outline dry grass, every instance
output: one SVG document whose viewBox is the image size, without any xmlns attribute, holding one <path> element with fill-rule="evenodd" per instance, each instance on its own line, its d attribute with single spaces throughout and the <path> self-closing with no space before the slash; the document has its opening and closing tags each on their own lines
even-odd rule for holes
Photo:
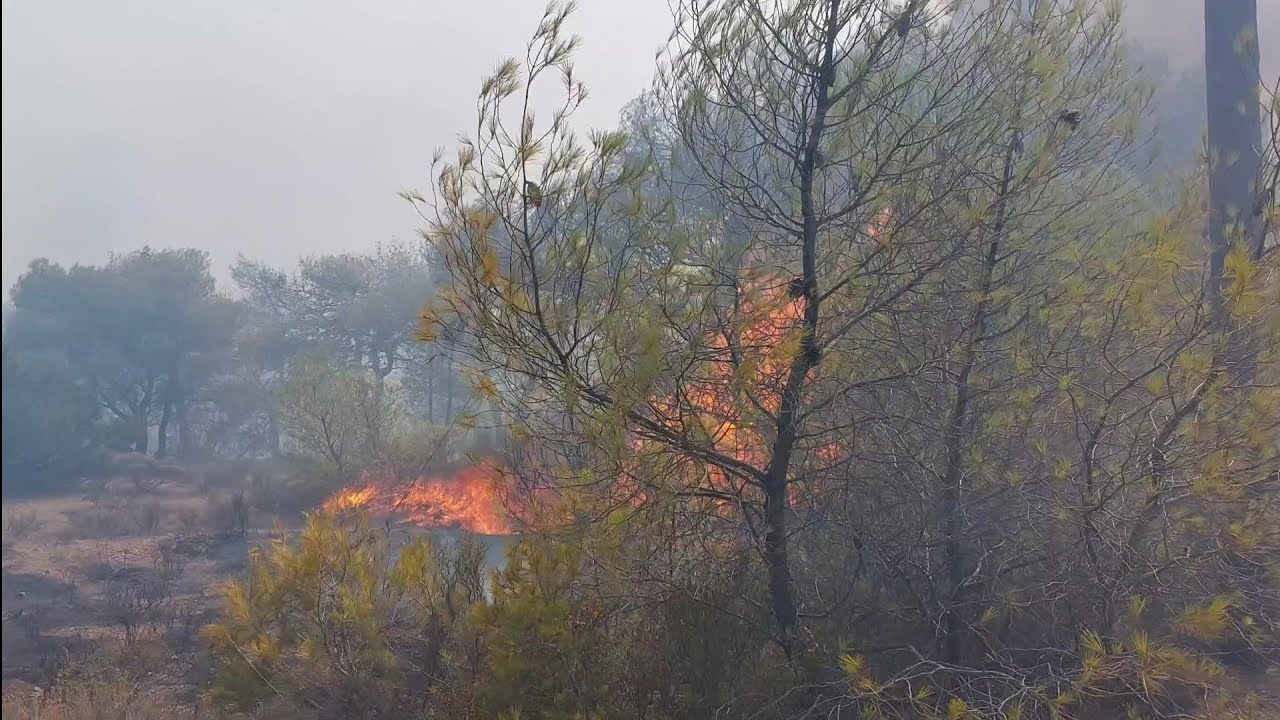
<svg viewBox="0 0 1280 720">
<path fill-rule="evenodd" d="M 98 683 L 94 682 L 58 688 L 48 693 L 17 695 L 6 695 L 3 704 L 4 719 L 33 720 L 174 720 L 197 717 L 193 711 L 168 706 L 123 683 Z"/>
<path fill-rule="evenodd" d="M 43 527 L 43 522 L 35 508 L 21 508 L 6 511 L 4 515 L 4 532 L 7 543 L 24 540 Z"/>
<path fill-rule="evenodd" d="M 278 521 L 294 522 L 255 510 L 242 474 L 225 474 L 236 482 L 225 486 L 203 482 L 203 473 L 139 493 L 130 483 L 107 483 L 81 495 L 26 498 L 4 504 L 3 606 L 4 610 L 3 676 L 6 689 L 17 679 L 49 688 L 71 660 L 79 660 L 111 644 L 133 646 L 120 657 L 129 659 L 151 645 L 165 648 L 162 663 L 141 694 L 128 695 L 116 686 L 89 683 L 56 696 L 7 698 L 4 717 L 76 718 L 83 717 L 186 717 L 162 706 L 148 704 L 155 683 L 191 687 L 193 680 L 174 668 L 189 668 L 201 648 L 198 630 L 213 619 L 210 586 L 243 567 L 248 546 Z M 85 716 L 76 713 L 94 704 L 105 709 L 102 714 Z"/>
</svg>

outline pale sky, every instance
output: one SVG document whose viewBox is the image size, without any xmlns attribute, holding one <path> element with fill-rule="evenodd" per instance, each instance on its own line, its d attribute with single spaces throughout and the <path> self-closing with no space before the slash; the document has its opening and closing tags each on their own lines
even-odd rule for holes
<svg viewBox="0 0 1280 720">
<path fill-rule="evenodd" d="M 277 264 L 291 264 L 300 254 L 366 248 L 387 239 L 413 237 L 416 215 L 396 191 L 426 184 L 431 152 L 474 124 L 475 96 L 482 78 L 507 55 L 521 54 L 546 4 L 540 0 L 475 0 L 461 3 L 423 0 L 216 0 L 4 0 L 3 15 L 3 281 L 6 291 L 33 257 L 46 256 L 61 262 L 102 262 L 109 252 L 150 246 L 191 246 L 209 250 L 222 277 L 238 251 Z M 669 32 L 666 0 L 584 0 L 570 28 L 585 37 L 576 70 L 591 87 L 591 98 L 579 117 L 585 127 L 613 126 L 622 105 L 650 84 L 657 49 Z"/>
<path fill-rule="evenodd" d="M 460 3 L 435 0 L 4 0 L 3 16 L 3 287 L 7 290 L 33 257 L 46 256 L 60 262 L 102 263 L 109 253 L 143 246 L 209 249 L 221 278 L 238 252 L 282 266 L 304 254 L 368 248 L 380 241 L 412 237 L 417 224 L 411 208 L 395 194 L 400 188 L 425 185 L 431 152 L 474 123 L 474 96 L 482 77 L 507 55 L 520 54 L 544 7 L 542 0 L 474 0 Z M 583 0 L 570 28 L 585 37 L 577 71 L 593 88 L 579 125 L 612 126 L 622 105 L 649 85 L 656 53 L 669 29 L 668 0 Z M 1183 54 L 1183 62 L 1199 62 L 1200 0 L 1141 0 L 1153 11 L 1134 28 Z M 1260 0 L 1264 55 L 1276 56 L 1280 0 Z"/>
</svg>

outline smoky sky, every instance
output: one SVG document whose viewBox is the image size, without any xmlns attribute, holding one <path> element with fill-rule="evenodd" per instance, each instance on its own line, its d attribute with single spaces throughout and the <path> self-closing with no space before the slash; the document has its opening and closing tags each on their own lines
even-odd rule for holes
<svg viewBox="0 0 1280 720">
<path fill-rule="evenodd" d="M 33 258 L 45 256 L 60 262 L 102 263 L 110 253 L 143 247 L 198 247 L 210 251 L 219 277 L 239 252 L 280 266 L 292 263 L 299 255 L 369 248 L 380 241 L 411 238 L 418 222 L 397 190 L 427 184 L 430 154 L 474 123 L 475 95 L 482 77 L 508 55 L 520 54 L 545 5 L 539 0 L 412 1 L 260 0 L 5 0 L 3 11 L 3 281 L 7 289 Z M 580 127 L 611 127 L 622 105 L 649 85 L 656 51 L 668 34 L 670 19 L 667 0 L 584 0 L 570 27 L 585 39 L 575 66 L 592 93 L 577 122 Z M 1135 10 L 1133 32 L 1173 53 L 1175 69 L 1199 62 L 1201 0 L 1143 0 Z M 1280 0 L 1260 0 L 1263 53 L 1274 75 L 1279 16 Z"/>
<path fill-rule="evenodd" d="M 431 152 L 474 123 L 476 94 L 483 76 L 508 55 L 520 55 L 545 6 L 541 0 L 476 0 L 472 2 L 285 0 L 5 0 L 3 11 L 3 280 L 7 289 L 33 257 L 47 256 L 62 262 L 102 262 L 110 252 L 149 246 L 191 246 L 209 250 L 221 276 L 238 252 L 283 265 L 303 254 L 367 248 L 381 241 L 412 237 L 417 224 L 411 206 L 397 197 L 398 189 L 426 185 Z M 614 125 L 620 107 L 650 84 L 656 51 L 669 31 L 666 0 L 627 2 L 587 0 L 570 23 L 585 40 L 575 66 L 592 91 L 578 123 L 591 128 Z"/>
</svg>

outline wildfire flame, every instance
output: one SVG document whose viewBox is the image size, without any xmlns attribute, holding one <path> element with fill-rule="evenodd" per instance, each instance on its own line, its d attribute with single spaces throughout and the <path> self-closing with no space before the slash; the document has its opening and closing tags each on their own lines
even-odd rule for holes
<svg viewBox="0 0 1280 720">
<path fill-rule="evenodd" d="M 367 471 L 362 473 L 359 484 L 338 491 L 322 505 L 325 510 L 340 512 L 365 511 L 380 517 L 396 517 L 408 524 L 426 528 L 457 528 L 484 535 L 505 535 L 514 533 L 511 523 L 504 511 L 497 485 L 500 474 L 496 468 L 482 465 L 469 467 L 447 476 L 437 477 L 420 477 L 405 483 L 388 471 Z"/>
<path fill-rule="evenodd" d="M 748 282 L 741 292 L 730 331 L 736 336 L 732 343 L 724 334 L 715 333 L 707 337 L 708 371 L 685 384 L 679 397 L 651 397 L 650 406 L 660 422 L 679 433 L 700 425 L 714 451 L 733 460 L 758 467 L 768 461 L 768 440 L 759 423 L 779 410 L 783 388 L 794 353 L 802 351 L 798 332 L 805 304 L 791 282 L 780 282 L 778 273 L 767 273 Z M 514 535 L 514 526 L 502 503 L 502 470 L 486 463 L 440 477 L 419 477 L 407 482 L 387 470 L 365 471 L 357 485 L 340 490 L 322 504 L 325 511 L 366 511 L 380 517 L 397 517 L 410 524 L 426 528 L 458 528 L 485 535 Z M 689 455 L 700 475 L 707 488 L 732 494 L 744 491 L 741 483 L 721 469 Z M 892 212 L 886 206 L 866 229 L 867 238 L 878 240 L 893 218 Z M 619 479 L 619 491 L 634 504 L 642 504 L 648 495 L 625 477 Z M 832 463 L 842 453 L 835 443 L 810 448 L 817 458 Z M 729 510 L 727 501 L 716 499 L 711 503 L 722 511 Z M 646 443 L 640 441 L 633 448 L 642 452 Z M 799 496 L 792 493 L 790 504 L 798 504 Z"/>
<path fill-rule="evenodd" d="M 800 294 L 800 277 L 787 281 L 776 272 L 766 272 L 753 278 L 748 279 L 741 291 L 729 330 L 735 337 L 732 344 L 725 333 L 716 332 L 707 337 L 708 361 L 704 374 L 686 382 L 679 397 L 654 397 L 649 402 L 663 424 L 679 433 L 699 425 L 716 453 L 759 468 L 768 461 L 769 440 L 764 431 L 771 416 L 777 414 L 794 353 L 803 352 L 801 330 L 804 302 Z M 706 473 L 703 482 L 708 489 L 734 494 L 743 490 L 725 471 L 690 456 L 694 466 Z M 880 243 L 894 216 L 889 207 L 883 207 L 866 230 L 867 237 Z M 835 463 L 842 451 L 834 442 L 811 448 L 816 459 Z M 799 496 L 792 493 L 790 504 L 798 504 Z M 718 499 L 712 504 L 725 506 L 729 503 Z"/>
</svg>

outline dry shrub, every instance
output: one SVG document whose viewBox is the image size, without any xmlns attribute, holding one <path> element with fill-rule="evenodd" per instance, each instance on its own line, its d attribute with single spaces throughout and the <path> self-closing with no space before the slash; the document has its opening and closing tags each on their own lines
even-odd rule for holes
<svg viewBox="0 0 1280 720">
<path fill-rule="evenodd" d="M 47 690 L 27 684 L 3 697 L 3 719 L 8 720 L 302 720 L 312 717 L 278 698 L 265 703 L 250 714 L 227 714 L 201 698 L 186 704 L 162 697 L 129 672 L 112 666 L 118 659 L 118 653 L 100 654 L 83 662 L 69 666 L 57 678 Z"/>
<path fill-rule="evenodd" d="M 333 492 L 333 487 L 325 483 L 308 481 L 295 478 L 274 476 L 263 473 L 253 475 L 248 488 L 248 503 L 254 510 L 274 515 L 285 515 L 296 514 L 313 509 L 322 503 Z"/>
<path fill-rule="evenodd" d="M 199 526 L 200 520 L 200 514 L 197 509 L 188 507 L 178 509 L 175 513 L 175 517 L 180 530 L 185 533 L 189 533 L 195 530 Z"/>
<path fill-rule="evenodd" d="M 14 509 L 6 512 L 4 520 L 4 531 L 6 538 L 10 541 L 18 541 L 26 539 L 31 535 L 43 528 L 44 523 L 35 509 Z"/>
<path fill-rule="evenodd" d="M 223 717 L 205 707 L 190 707 L 158 695 L 148 678 L 164 669 L 170 654 L 161 643 L 129 648 L 116 643 L 101 646 L 91 654 L 66 665 L 46 690 L 29 686 L 23 691 L 5 695 L 2 717 L 26 720 L 186 720 L 199 717 L 213 719 Z"/>
<path fill-rule="evenodd" d="M 210 526 L 217 532 L 237 536 L 243 536 L 248 529 L 250 509 L 246 492 L 242 490 L 237 490 L 221 501 L 213 505 L 210 511 Z"/>
<path fill-rule="evenodd" d="M 155 625 L 164 615 L 171 597 L 170 583 L 157 577 L 127 576 L 109 581 L 105 591 L 107 611 L 111 622 L 119 627 L 127 645 L 131 646 L 155 629 Z"/>
<path fill-rule="evenodd" d="M 3 717 L 7 720 L 172 720 L 195 717 L 191 712 L 165 706 L 135 688 L 123 683 L 94 683 L 62 685 L 47 693 L 34 693 L 22 696 L 5 696 L 3 704 Z"/>
<path fill-rule="evenodd" d="M 274 514 L 279 512 L 282 504 L 286 499 L 287 494 L 283 492 L 285 488 L 283 484 L 268 475 L 255 473 L 251 476 L 248 494 L 248 501 L 251 507 L 262 512 Z"/>
<path fill-rule="evenodd" d="M 168 606 L 159 621 L 163 633 L 165 646 L 175 652 L 186 653 L 195 651 L 199 646 L 197 642 L 201 629 L 214 619 L 214 615 L 205 597 L 194 597 L 173 600 Z"/>
<path fill-rule="evenodd" d="M 153 566 L 158 577 L 165 582 L 173 582 L 181 577 L 186 567 L 186 556 L 178 550 L 177 538 L 168 538 L 157 544 L 153 551 Z"/>
<path fill-rule="evenodd" d="M 156 534 L 163 523 L 164 510 L 156 499 L 133 502 L 118 496 L 112 496 L 96 503 L 88 509 L 68 511 L 69 533 L 74 538 L 90 538 L 136 536 L 147 536 Z"/>
</svg>

